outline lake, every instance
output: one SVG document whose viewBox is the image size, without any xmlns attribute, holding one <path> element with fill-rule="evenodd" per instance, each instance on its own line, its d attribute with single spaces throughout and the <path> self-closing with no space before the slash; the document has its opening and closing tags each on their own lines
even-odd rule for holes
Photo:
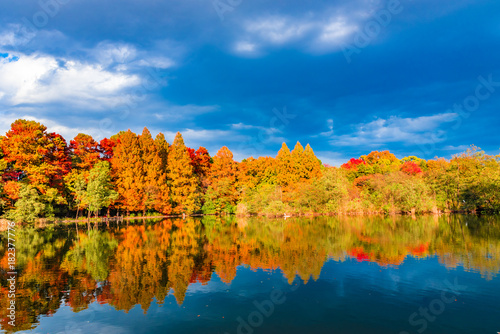
<svg viewBox="0 0 500 334">
<path fill-rule="evenodd" d="M 0 250 L 2 292 L 0 306 L 2 332 L 59 333 L 319 333 L 441 333 L 500 333 L 500 218 L 493 216 L 444 215 L 440 216 L 348 217 L 325 217 L 280 219 L 221 217 L 207 216 L 202 218 L 123 222 L 88 226 L 84 224 L 39 228 L 16 228 L 16 327 L 8 325 L 7 239 L 3 231 Z"/>
</svg>

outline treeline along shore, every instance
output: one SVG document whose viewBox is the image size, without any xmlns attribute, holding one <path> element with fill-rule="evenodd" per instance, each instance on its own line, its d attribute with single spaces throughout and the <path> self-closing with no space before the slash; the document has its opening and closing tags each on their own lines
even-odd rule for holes
<svg viewBox="0 0 500 334">
<path fill-rule="evenodd" d="M 352 158 L 340 167 L 332 167 L 321 163 L 308 144 L 305 148 L 298 142 L 291 151 L 284 142 L 276 157 L 247 158 L 237 163 L 228 147 L 222 147 L 213 158 L 203 146 L 196 149 L 186 147 L 181 134 L 177 134 L 171 145 L 160 132 L 154 139 L 146 127 L 140 135 L 128 130 L 98 141 L 85 134 L 79 134 L 68 143 L 60 134 L 47 132 L 47 127 L 37 122 L 21 119 L 14 122 L 5 136 L 0 136 L 0 214 L 7 219 L 28 223 L 44 217 L 139 216 L 210 214 L 232 213 L 245 215 L 254 214 L 268 215 L 413 213 L 462 211 L 467 212 L 500 212 L 500 156 L 488 155 L 475 146 L 449 160 L 438 158 L 426 160 L 411 155 L 400 159 L 388 151 L 375 151 L 357 158 Z"/>
</svg>

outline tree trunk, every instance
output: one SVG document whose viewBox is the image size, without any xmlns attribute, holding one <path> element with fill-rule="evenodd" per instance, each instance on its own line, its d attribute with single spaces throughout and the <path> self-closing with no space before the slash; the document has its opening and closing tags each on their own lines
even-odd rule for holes
<svg viewBox="0 0 500 334">
<path fill-rule="evenodd" d="M 79 206 L 77 207 L 76 218 L 75 217 L 76 221 L 78 219 L 79 211 Z"/>
<path fill-rule="evenodd" d="M 87 221 L 88 229 L 90 232 L 90 217 L 91 213 L 89 209 L 88 211 L 88 220 Z"/>
</svg>

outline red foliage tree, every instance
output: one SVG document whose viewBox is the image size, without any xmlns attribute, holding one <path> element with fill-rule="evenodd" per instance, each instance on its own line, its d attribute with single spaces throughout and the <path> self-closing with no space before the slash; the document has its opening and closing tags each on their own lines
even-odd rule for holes
<svg viewBox="0 0 500 334">
<path fill-rule="evenodd" d="M 80 133 L 74 139 L 70 141 L 70 146 L 69 146 L 71 153 L 73 159 L 74 167 L 85 170 L 89 170 L 100 160 L 100 156 L 98 144 L 91 136 Z"/>
<path fill-rule="evenodd" d="M 411 175 L 416 175 L 422 173 L 422 169 L 415 163 L 411 161 L 408 161 L 401 165 L 400 170 L 405 173 Z"/>
<path fill-rule="evenodd" d="M 100 141 L 99 146 L 99 150 L 102 155 L 102 160 L 104 160 L 110 162 L 113 157 L 113 155 L 114 149 L 116 145 L 116 141 L 112 139 L 105 138 Z"/>
<path fill-rule="evenodd" d="M 341 168 L 348 170 L 357 170 L 357 166 L 361 164 L 366 164 L 366 162 L 364 160 L 360 159 L 351 158 L 348 162 L 341 165 Z"/>
</svg>

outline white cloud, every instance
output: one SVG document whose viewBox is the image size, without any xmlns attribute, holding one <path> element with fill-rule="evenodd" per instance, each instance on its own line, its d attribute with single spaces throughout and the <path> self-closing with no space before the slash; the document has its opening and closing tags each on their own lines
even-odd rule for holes
<svg viewBox="0 0 500 334">
<path fill-rule="evenodd" d="M 166 69 L 175 66 L 176 63 L 171 59 L 166 57 L 154 57 L 146 60 L 144 59 L 140 59 L 142 60 L 138 61 L 138 65 L 142 66 L 153 67 L 162 69 Z"/>
<path fill-rule="evenodd" d="M 137 51 L 135 47 L 131 45 L 127 44 L 104 42 L 100 42 L 94 50 L 90 50 L 89 54 L 90 53 L 94 53 L 98 63 L 103 66 L 106 66 L 117 63 L 120 64 L 128 63 L 135 59 L 137 55 Z"/>
<path fill-rule="evenodd" d="M 259 35 L 261 39 L 266 40 L 273 44 L 280 44 L 288 42 L 288 41 L 302 37 L 305 33 L 313 27 L 313 24 L 309 22 L 299 22 L 295 19 L 286 18 L 277 16 L 278 17 L 271 17 L 260 20 L 247 23 L 246 27 L 246 31 L 250 33 Z"/>
<path fill-rule="evenodd" d="M 470 148 L 470 146 L 466 145 L 459 145 L 457 146 L 449 145 L 444 147 L 443 146 L 443 150 L 451 151 L 462 152 L 463 152 Z"/>
<path fill-rule="evenodd" d="M 17 40 L 14 32 L 12 31 L 8 31 L 1 34 L 0 35 L 0 47 L 15 45 Z"/>
<path fill-rule="evenodd" d="M 36 36 L 36 32 L 30 31 L 20 24 L 8 24 L 4 30 L 0 34 L 0 48 L 11 47 L 16 47 L 28 43 Z"/>
<path fill-rule="evenodd" d="M 325 24 L 321 27 L 319 35 L 315 41 L 315 47 L 320 48 L 337 47 L 341 45 L 346 38 L 352 34 L 357 31 L 358 27 L 355 23 L 348 22 L 344 17 L 337 17 L 330 22 Z"/>
<path fill-rule="evenodd" d="M 157 105 L 156 108 L 163 110 L 160 112 L 156 112 L 152 114 L 157 120 L 161 121 L 165 120 L 178 119 L 205 114 L 213 112 L 220 110 L 220 106 L 216 105 L 209 105 L 205 106 L 189 104 L 187 105 Z"/>
<path fill-rule="evenodd" d="M 280 15 L 263 16 L 242 21 L 242 31 L 237 37 L 238 42 L 234 46 L 234 51 L 243 55 L 270 47 L 277 47 L 297 43 L 301 49 L 316 53 L 322 53 L 340 49 L 345 44 L 361 29 L 363 24 L 372 17 L 375 11 L 381 5 L 367 0 L 359 0 L 354 4 L 346 4 L 327 8 L 317 12 L 307 12 L 296 17 Z"/>
<path fill-rule="evenodd" d="M 241 123 L 231 124 L 231 128 L 237 130 L 259 130 L 269 134 L 279 133 L 283 132 L 282 131 L 276 128 L 252 125 L 245 124 L 240 122 Z"/>
<path fill-rule="evenodd" d="M 256 50 L 256 45 L 253 43 L 246 42 L 244 41 L 240 41 L 242 42 L 238 42 L 235 47 L 235 50 L 240 53 L 254 53 Z"/>
<path fill-rule="evenodd" d="M 333 119 L 328 119 L 327 122 L 328 127 L 329 131 L 325 132 L 321 132 L 319 135 L 315 135 L 311 137 L 316 137 L 320 136 L 325 137 L 331 137 L 334 133 L 334 124 Z"/>
<path fill-rule="evenodd" d="M 138 76 L 105 70 L 101 64 L 88 64 L 73 60 L 56 58 L 52 56 L 40 54 L 18 54 L 19 59 L 11 62 L 7 59 L 0 59 L 0 90 L 4 93 L 0 100 L 3 105 L 61 103 L 67 103 L 91 109 L 101 109 L 110 107 L 124 101 L 123 93 L 124 89 L 141 84 Z"/>
<path fill-rule="evenodd" d="M 441 130 L 437 129 L 444 123 L 452 122 L 459 116 L 455 113 L 444 113 L 431 116 L 425 116 L 413 118 L 401 118 L 394 115 L 388 119 L 379 119 L 366 123 L 356 124 L 354 133 L 346 135 L 336 135 L 330 137 L 332 145 L 356 146 L 366 145 L 371 146 L 376 146 L 388 143 L 399 142 L 405 144 L 423 144 L 435 142 L 442 136 L 432 136 Z"/>
</svg>

